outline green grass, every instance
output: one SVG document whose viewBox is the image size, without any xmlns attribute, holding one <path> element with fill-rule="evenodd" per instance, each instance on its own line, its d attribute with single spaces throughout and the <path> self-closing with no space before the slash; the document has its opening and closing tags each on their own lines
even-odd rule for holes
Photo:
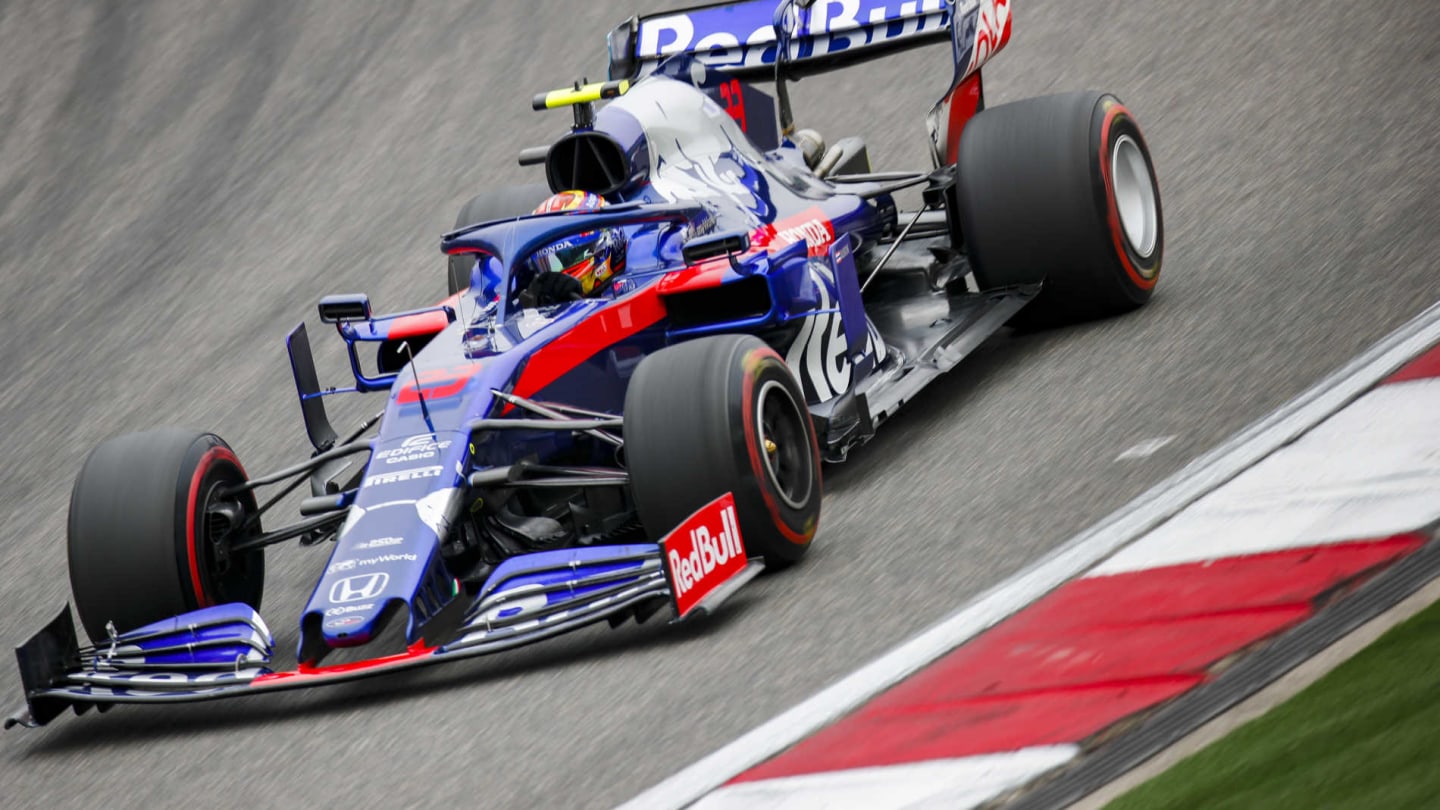
<svg viewBox="0 0 1440 810">
<path fill-rule="evenodd" d="M 1107 806 L 1107 810 L 1178 808 L 1440 808 L 1440 607 L 1437 603 L 1386 633 L 1368 648 L 1280 706 L 1240 728 Z"/>
</svg>

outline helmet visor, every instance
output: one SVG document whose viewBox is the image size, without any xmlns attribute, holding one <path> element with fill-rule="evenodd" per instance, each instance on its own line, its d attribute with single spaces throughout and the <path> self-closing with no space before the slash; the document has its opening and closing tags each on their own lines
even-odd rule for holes
<svg viewBox="0 0 1440 810">
<path fill-rule="evenodd" d="M 596 247 L 592 241 L 578 244 L 566 242 L 536 254 L 534 259 L 537 269 L 541 271 L 562 272 L 574 268 L 593 256 Z"/>
</svg>

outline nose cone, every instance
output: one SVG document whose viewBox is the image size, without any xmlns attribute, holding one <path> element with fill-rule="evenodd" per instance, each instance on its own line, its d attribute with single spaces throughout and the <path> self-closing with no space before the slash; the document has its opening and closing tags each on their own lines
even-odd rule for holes
<svg viewBox="0 0 1440 810">
<path fill-rule="evenodd" d="M 461 441 L 431 436 L 428 445 L 409 438 L 380 444 L 341 532 L 325 572 L 313 592 L 302 621 L 301 660 L 317 661 L 332 649 L 363 645 L 375 640 L 390 623 L 404 620 L 404 641 L 415 642 L 424 623 L 453 599 L 457 590 L 439 552 L 460 498 L 459 459 Z M 401 650 L 375 650 L 377 656 Z M 395 457 L 403 461 L 388 464 Z"/>
<path fill-rule="evenodd" d="M 331 648 L 354 646 L 368 642 L 381 628 L 379 619 L 393 601 L 405 602 L 404 597 L 390 590 L 392 576 L 388 571 L 377 570 L 333 578 L 324 594 L 327 605 L 322 611 L 321 632 L 326 646 Z"/>
</svg>

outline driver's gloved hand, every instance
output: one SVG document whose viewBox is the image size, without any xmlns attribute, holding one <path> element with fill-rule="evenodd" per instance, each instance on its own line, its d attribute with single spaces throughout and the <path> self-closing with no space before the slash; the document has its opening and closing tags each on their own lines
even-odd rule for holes
<svg viewBox="0 0 1440 810">
<path fill-rule="evenodd" d="M 524 291 L 521 302 L 525 306 L 547 306 L 583 299 L 583 287 L 580 281 L 562 272 L 542 272 L 537 275 Z"/>
</svg>

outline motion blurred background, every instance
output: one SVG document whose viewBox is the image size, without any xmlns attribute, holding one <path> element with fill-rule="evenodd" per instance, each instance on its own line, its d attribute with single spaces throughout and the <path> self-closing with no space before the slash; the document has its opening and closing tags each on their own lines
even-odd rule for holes
<svg viewBox="0 0 1440 810">
<path fill-rule="evenodd" d="M 0 739 L 0 804 L 7 806 L 383 806 L 470 801 L 489 808 L 616 804 L 817 690 L 1031 561 L 1291 396 L 1440 297 L 1440 81 L 1440 5 L 1424 0 L 1383 3 L 1032 0 L 1016 4 L 1011 45 L 984 69 L 987 104 L 1086 87 L 1116 92 L 1144 125 L 1161 179 L 1168 239 L 1164 276 L 1151 307 L 1121 319 L 1055 332 L 998 338 L 913 403 L 844 466 L 827 468 L 823 528 L 805 565 L 758 581 L 702 629 L 598 628 L 510 655 L 312 692 L 178 708 L 126 708 Z M 529 111 L 531 93 L 604 75 L 604 32 L 626 16 L 677 4 L 533 2 L 0 2 L 0 641 L 19 644 L 69 598 L 63 532 L 69 487 L 88 449 L 110 435 L 168 423 L 212 430 L 227 438 L 253 472 L 291 462 L 306 451 L 282 338 L 328 292 L 366 291 L 380 310 L 430 305 L 446 291 L 438 240 L 466 198 L 495 185 L 539 180 L 514 157 L 564 131 L 568 115 Z M 924 115 L 951 76 L 944 45 L 797 85 L 798 121 L 829 136 L 864 135 L 877 170 L 927 166 Z M 280 546 L 270 551 L 265 614 L 285 651 L 325 550 Z M 1152 456 L 1116 461 L 1124 449 L 1157 436 L 1177 437 Z M 318 352 L 332 383 L 346 378 L 336 344 Z M 19 677 L 1 665 L 0 694 L 20 705 Z M 354 420 L 380 403 L 343 410 Z"/>
</svg>

